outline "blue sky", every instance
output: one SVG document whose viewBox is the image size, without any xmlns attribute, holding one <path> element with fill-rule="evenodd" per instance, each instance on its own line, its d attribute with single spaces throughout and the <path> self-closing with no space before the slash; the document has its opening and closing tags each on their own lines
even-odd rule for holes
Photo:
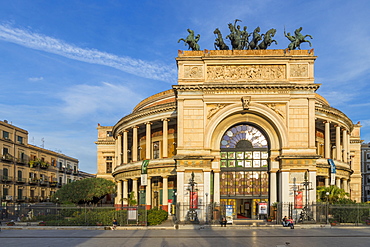
<svg viewBox="0 0 370 247">
<path fill-rule="evenodd" d="M 187 37 L 187 27 L 202 35 L 199 42 L 201 49 L 213 49 L 215 27 L 219 28 L 225 37 L 228 33 L 227 24 L 237 19 L 243 20 L 240 25 L 247 26 L 250 33 L 259 25 L 263 33 L 272 28 L 277 29 L 276 39 L 279 45 L 272 45 L 269 49 L 285 49 L 290 42 L 284 37 L 284 29 L 292 34 L 296 28 L 303 27 L 302 34 L 313 35 L 312 47 L 318 57 L 315 64 L 316 83 L 323 84 L 317 92 L 327 99 L 332 106 L 342 111 L 356 123 L 360 121 L 362 125 L 361 136 L 366 142 L 370 142 L 370 99 L 369 95 L 370 69 L 370 0 L 311 0 L 302 1 L 290 0 L 206 1 L 192 0 L 182 1 L 174 0 L 152 1 L 106 0 L 102 1 L 92 0 L 14 0 L 10 1 L 0 0 L 0 118 L 29 131 L 29 142 L 40 147 L 43 143 L 46 149 L 62 152 L 80 160 L 80 169 L 92 173 L 96 173 L 96 129 L 98 122 L 102 125 L 113 125 L 122 117 L 130 113 L 135 105 L 148 96 L 171 88 L 176 82 L 176 62 L 177 50 L 187 50 L 183 43 L 177 43 L 177 39 Z M 300 47 L 305 50 L 310 48 L 306 42 Z"/>
</svg>

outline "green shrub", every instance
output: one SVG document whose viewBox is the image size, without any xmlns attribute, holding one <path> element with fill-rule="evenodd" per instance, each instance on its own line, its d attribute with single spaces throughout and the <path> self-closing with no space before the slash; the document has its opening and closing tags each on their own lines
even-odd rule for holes
<svg viewBox="0 0 370 247">
<path fill-rule="evenodd" d="M 147 219 L 148 225 L 156 225 L 160 224 L 166 220 L 168 219 L 168 212 L 164 210 L 156 208 L 155 208 L 147 211 Z"/>
</svg>

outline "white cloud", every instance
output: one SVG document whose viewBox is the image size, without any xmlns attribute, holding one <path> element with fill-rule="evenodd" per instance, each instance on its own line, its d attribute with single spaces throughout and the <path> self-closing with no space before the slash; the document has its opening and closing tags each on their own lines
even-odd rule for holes
<svg viewBox="0 0 370 247">
<path fill-rule="evenodd" d="M 61 108 L 61 112 L 68 118 L 80 118 L 89 115 L 93 115 L 98 111 L 103 115 L 110 113 L 115 113 L 130 112 L 137 102 L 139 102 L 143 97 L 126 87 L 121 85 L 116 85 L 105 82 L 98 86 L 82 85 L 74 86 L 59 94 L 59 96 L 64 102 Z"/>
<path fill-rule="evenodd" d="M 54 38 L 39 34 L 26 30 L 11 27 L 10 25 L 0 24 L 0 39 L 6 41 L 34 49 L 60 55 L 72 59 L 89 63 L 103 65 L 115 68 L 128 73 L 145 78 L 153 79 L 167 82 L 174 83 L 176 79 L 176 71 L 174 67 L 144 61 L 139 59 L 135 59 L 128 57 L 122 57 L 92 49 L 84 49 L 64 42 Z"/>
<path fill-rule="evenodd" d="M 34 81 L 33 82 L 45 80 L 44 79 L 43 77 L 32 77 L 27 79 L 30 81 Z"/>
</svg>

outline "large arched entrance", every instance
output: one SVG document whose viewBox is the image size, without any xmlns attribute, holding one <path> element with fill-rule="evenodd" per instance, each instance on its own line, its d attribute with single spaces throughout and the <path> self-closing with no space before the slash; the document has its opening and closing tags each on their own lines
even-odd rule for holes
<svg viewBox="0 0 370 247">
<path fill-rule="evenodd" d="M 265 133 L 256 126 L 248 123 L 242 123 L 233 126 L 226 131 L 223 136 L 220 143 L 221 153 L 220 167 L 221 171 L 220 178 L 220 191 L 221 203 L 233 206 L 233 210 L 239 217 L 253 218 L 257 218 L 258 214 L 258 204 L 262 202 L 268 202 L 269 198 L 269 142 Z"/>
</svg>

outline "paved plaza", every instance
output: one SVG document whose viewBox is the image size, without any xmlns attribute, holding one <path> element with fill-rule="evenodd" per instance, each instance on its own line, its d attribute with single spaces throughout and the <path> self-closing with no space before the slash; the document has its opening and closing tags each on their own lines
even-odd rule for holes
<svg viewBox="0 0 370 247">
<path fill-rule="evenodd" d="M 14 247 L 23 246 L 31 247 L 35 246 L 52 247 L 65 247 L 76 246 L 103 247 L 115 246 L 140 247 L 173 246 L 184 247 L 188 246 L 193 247 L 221 246 L 230 247 L 242 246 L 265 247 L 285 246 L 286 242 L 291 243 L 287 246 L 295 247 L 331 246 L 342 247 L 348 246 L 355 247 L 369 246 L 370 240 L 370 228 L 366 227 L 348 227 L 326 228 L 297 228 L 293 230 L 286 228 L 247 228 L 243 229 L 231 228 L 200 229 L 197 227 L 193 229 L 183 229 L 177 230 L 173 229 L 139 230 L 88 230 L 84 229 L 64 230 L 30 230 L 23 229 L 17 230 L 3 229 L 0 233 L 0 246 Z"/>
</svg>

